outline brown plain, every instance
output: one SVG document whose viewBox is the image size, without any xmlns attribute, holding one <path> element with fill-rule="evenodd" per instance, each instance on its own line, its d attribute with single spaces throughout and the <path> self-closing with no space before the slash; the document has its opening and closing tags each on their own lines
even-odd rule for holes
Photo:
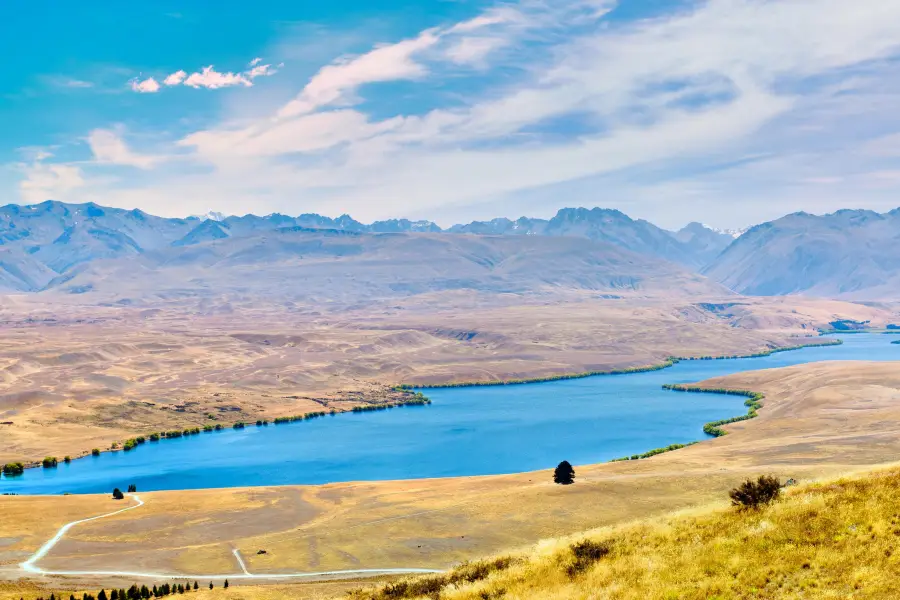
<svg viewBox="0 0 900 600">
<path fill-rule="evenodd" d="M 238 297 L 159 301 L 138 307 L 123 301 L 80 303 L 78 295 L 28 295 L 0 297 L 0 423 L 0 463 L 19 461 L 33 464 L 46 456 L 83 456 L 95 448 L 104 450 L 131 437 L 161 431 L 295 415 L 322 410 L 344 411 L 359 405 L 398 401 L 395 384 L 521 379 L 658 364 L 670 356 L 741 355 L 815 340 L 815 331 L 836 319 L 868 320 L 877 327 L 893 321 L 897 314 L 893 307 L 799 298 L 738 298 L 657 297 L 633 294 L 555 293 L 547 297 L 446 292 L 332 308 Z"/>
</svg>

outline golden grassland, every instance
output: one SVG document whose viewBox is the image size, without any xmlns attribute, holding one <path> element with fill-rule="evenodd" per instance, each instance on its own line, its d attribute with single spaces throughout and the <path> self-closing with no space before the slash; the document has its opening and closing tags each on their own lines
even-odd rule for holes
<svg viewBox="0 0 900 600">
<path fill-rule="evenodd" d="M 760 510 L 740 510 L 721 506 L 544 541 L 528 551 L 483 559 L 438 576 L 424 576 L 357 590 L 350 596 L 359 600 L 385 600 L 405 598 L 439 598 L 447 600 L 521 599 L 574 600 L 601 598 L 631 600 L 858 598 L 898 598 L 897 580 L 900 575 L 900 470 L 895 469 L 787 488 L 781 500 Z"/>
<path fill-rule="evenodd" d="M 197 490 L 140 494 L 146 504 L 139 509 L 75 527 L 41 563 L 45 568 L 124 570 L 138 565 L 150 572 L 238 572 L 231 549 L 239 548 L 252 573 L 267 573 L 389 567 L 446 568 L 459 562 L 534 543 L 538 540 L 659 515 L 723 498 L 727 491 L 749 475 L 764 473 L 805 481 L 900 459 L 900 371 L 895 363 L 827 362 L 733 375 L 701 384 L 708 387 L 759 390 L 767 398 L 756 419 L 727 425 L 728 435 L 644 460 L 578 466 L 575 486 L 554 486 L 549 471 L 500 476 L 260 488 Z M 75 518 L 108 512 L 106 500 L 93 495 L 47 498 L 37 511 L 28 497 L 0 497 L 0 511 L 3 515 L 0 569 L 21 562 L 61 525 Z"/>
<path fill-rule="evenodd" d="M 874 327 L 898 320 L 896 308 L 817 299 L 656 297 L 627 294 L 612 298 L 548 292 L 545 296 L 439 293 L 356 306 L 298 305 L 247 299 L 160 300 L 140 307 L 125 304 L 81 305 L 77 296 L 0 296 L 0 463 L 20 461 L 30 464 L 47 456 L 79 456 L 140 435 L 163 431 L 247 422 L 321 411 L 342 411 L 395 399 L 394 385 L 529 379 L 595 371 L 610 371 L 660 364 L 670 356 L 726 356 L 752 354 L 816 339 L 817 330 L 837 318 L 871 321 Z"/>
</svg>

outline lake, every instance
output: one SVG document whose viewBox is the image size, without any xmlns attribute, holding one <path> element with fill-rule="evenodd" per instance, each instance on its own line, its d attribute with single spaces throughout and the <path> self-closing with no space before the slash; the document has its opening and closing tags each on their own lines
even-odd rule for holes
<svg viewBox="0 0 900 600">
<path fill-rule="evenodd" d="M 706 439 L 701 427 L 707 422 L 745 414 L 744 397 L 670 392 L 660 388 L 665 383 L 688 383 L 731 373 L 827 360 L 900 360 L 900 345 L 891 345 L 896 336 L 877 334 L 840 335 L 844 345 L 796 350 L 759 358 L 683 362 L 665 370 L 522 385 L 424 390 L 434 404 L 363 413 L 348 413 L 302 422 L 209 433 L 145 444 L 130 452 L 107 452 L 49 469 L 28 469 L 22 477 L 0 478 L 0 491 L 24 494 L 103 493 L 135 483 L 139 491 L 294 484 L 499 474 L 551 468 L 564 459 L 578 465 L 605 461 L 676 443 Z"/>
</svg>

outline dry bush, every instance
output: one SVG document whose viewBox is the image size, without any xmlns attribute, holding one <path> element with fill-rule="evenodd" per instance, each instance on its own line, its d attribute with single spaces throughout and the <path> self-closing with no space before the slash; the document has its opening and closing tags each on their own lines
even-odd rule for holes
<svg viewBox="0 0 900 600">
<path fill-rule="evenodd" d="M 729 494 L 733 505 L 745 509 L 757 509 L 774 501 L 779 497 L 781 490 L 781 483 L 777 478 L 770 476 L 762 475 L 755 481 L 748 479 L 739 486 L 731 490 Z"/>
</svg>

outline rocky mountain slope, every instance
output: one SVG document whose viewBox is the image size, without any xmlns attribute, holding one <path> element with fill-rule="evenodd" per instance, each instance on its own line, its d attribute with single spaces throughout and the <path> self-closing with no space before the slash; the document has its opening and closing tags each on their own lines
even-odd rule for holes
<svg viewBox="0 0 900 600">
<path fill-rule="evenodd" d="M 817 296 L 874 299 L 898 298 L 900 290 L 900 208 L 884 214 L 863 210 L 843 210 L 823 216 L 797 213 L 751 228 L 720 254 L 702 273 L 741 293 L 753 295 L 783 295 L 800 293 Z"/>
<path fill-rule="evenodd" d="M 697 222 L 692 222 L 674 234 L 675 239 L 688 247 L 690 254 L 698 259 L 704 265 L 709 264 L 739 236 L 715 230 Z"/>
<path fill-rule="evenodd" d="M 693 242 L 691 237 L 672 233 L 644 220 L 634 220 L 618 210 L 597 208 L 563 208 L 550 220 L 522 218 L 514 221 L 504 218 L 453 226 L 449 232 L 492 235 L 572 236 L 604 241 L 629 250 L 675 262 L 691 268 L 698 269 L 705 265 L 711 255 L 706 245 Z M 704 228 L 708 234 L 717 235 L 711 230 Z"/>
</svg>

